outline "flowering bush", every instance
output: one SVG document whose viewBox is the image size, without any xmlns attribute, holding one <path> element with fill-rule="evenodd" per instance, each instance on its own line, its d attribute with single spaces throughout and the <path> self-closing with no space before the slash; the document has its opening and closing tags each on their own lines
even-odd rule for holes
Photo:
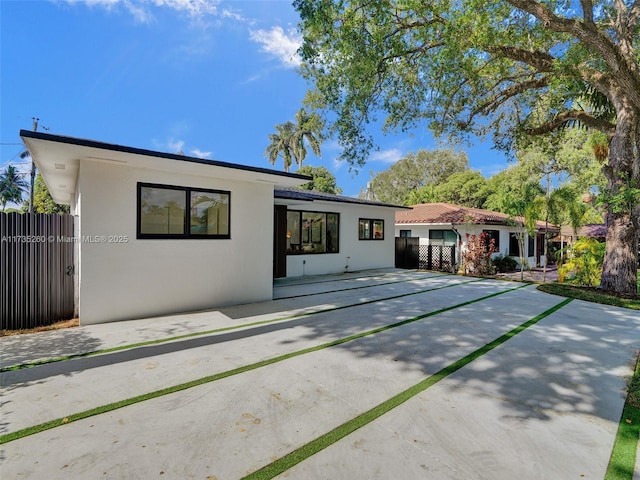
<svg viewBox="0 0 640 480">
<path fill-rule="evenodd" d="M 466 235 L 467 242 L 466 247 L 462 254 L 462 259 L 465 273 L 473 275 L 484 276 L 492 275 L 496 272 L 491 260 L 492 254 L 496 252 L 495 241 L 487 232 L 483 232 L 479 235 L 471 234 Z"/>
</svg>

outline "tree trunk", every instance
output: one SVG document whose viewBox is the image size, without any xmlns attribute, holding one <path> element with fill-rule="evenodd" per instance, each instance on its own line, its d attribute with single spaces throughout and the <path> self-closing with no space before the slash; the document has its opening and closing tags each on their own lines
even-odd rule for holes
<svg viewBox="0 0 640 480">
<path fill-rule="evenodd" d="M 606 246 L 600 288 L 607 291 L 631 297 L 638 297 L 637 280 L 638 258 L 638 241 L 640 230 L 640 199 L 629 196 L 623 202 L 607 202 L 606 223 L 607 227 Z M 630 107 L 618 109 L 616 130 L 610 145 L 609 165 L 604 168 L 609 190 L 606 195 L 611 199 L 619 195 L 626 188 L 640 188 L 640 154 L 637 150 L 637 143 L 640 132 L 640 113 Z"/>
</svg>

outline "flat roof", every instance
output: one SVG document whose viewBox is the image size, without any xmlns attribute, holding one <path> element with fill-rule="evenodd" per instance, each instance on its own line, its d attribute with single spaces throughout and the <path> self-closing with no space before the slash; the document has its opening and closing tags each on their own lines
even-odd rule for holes
<svg viewBox="0 0 640 480">
<path fill-rule="evenodd" d="M 20 135 L 32 158 L 41 173 L 54 200 L 61 204 L 70 204 L 74 199 L 80 161 L 103 162 L 189 174 L 272 184 L 276 187 L 289 187 L 307 183 L 313 179 L 309 176 L 279 171 L 273 169 L 257 167 L 132 147 L 86 139 L 27 130 L 21 130 Z"/>
<path fill-rule="evenodd" d="M 397 209 L 411 209 L 408 207 L 384 203 L 382 202 L 343 196 L 321 192 L 293 188 L 289 189 L 282 189 L 276 188 L 274 191 L 274 198 L 314 202 L 315 201 L 325 201 L 332 202 L 385 207 Z"/>
<path fill-rule="evenodd" d="M 311 181 L 311 177 L 299 174 L 279 171 L 272 169 L 245 165 L 215 160 L 206 159 L 178 154 L 157 151 L 108 143 L 87 139 L 30 131 L 32 130 L 20 130 L 20 136 L 23 138 L 31 138 L 50 141 L 60 143 L 81 146 L 126 153 L 163 158 L 206 165 L 242 170 L 251 172 L 266 173 L 274 175 Z"/>
</svg>

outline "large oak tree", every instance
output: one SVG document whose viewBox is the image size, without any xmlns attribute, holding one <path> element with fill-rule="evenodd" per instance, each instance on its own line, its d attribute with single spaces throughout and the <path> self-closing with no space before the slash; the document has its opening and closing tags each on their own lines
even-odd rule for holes
<svg viewBox="0 0 640 480">
<path fill-rule="evenodd" d="M 608 181 L 606 222 L 608 226 L 607 247 L 601 284 L 602 289 L 637 296 L 636 278 L 638 241 L 640 229 L 639 185 L 640 181 L 640 0 L 460 0 L 456 2 L 436 0 L 296 0 L 294 4 L 301 15 L 303 72 L 315 87 L 311 98 L 317 106 L 337 113 L 333 126 L 344 149 L 343 157 L 356 165 L 363 165 L 373 144 L 365 126 L 383 111 L 386 128 L 405 131 L 427 123 L 437 134 L 492 134 L 496 145 L 509 148 L 522 135 L 538 135 L 577 124 L 606 133 L 610 148 L 604 171 Z"/>
</svg>

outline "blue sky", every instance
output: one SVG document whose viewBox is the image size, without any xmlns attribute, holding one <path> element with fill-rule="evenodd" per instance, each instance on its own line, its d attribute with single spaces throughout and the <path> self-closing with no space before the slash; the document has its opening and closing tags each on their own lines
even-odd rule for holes
<svg viewBox="0 0 640 480">
<path fill-rule="evenodd" d="M 0 0 L 1 62 L 0 84 L 1 170 L 11 163 L 26 173 L 30 165 L 18 157 L 22 150 L 18 130 L 32 128 L 32 117 L 40 118 L 40 131 L 119 144 L 249 165 L 270 167 L 263 153 L 275 124 L 294 119 L 308 86 L 297 72 L 298 59 L 295 53 L 300 41 L 297 14 L 289 1 L 150 0 Z M 326 167 L 335 175 L 344 195 L 356 196 L 374 172 L 383 171 L 408 152 L 439 146 L 428 132 L 418 128 L 411 134 L 385 135 L 373 130 L 379 148 L 357 175 L 337 159 L 341 153 L 336 142 L 330 139 L 322 145 L 322 159 L 309 153 L 305 164 Z M 489 177 L 508 166 L 504 156 L 490 148 L 490 143 L 478 143 L 460 148 L 468 153 L 471 166 Z M 280 161 L 274 168 L 283 169 Z"/>
</svg>

